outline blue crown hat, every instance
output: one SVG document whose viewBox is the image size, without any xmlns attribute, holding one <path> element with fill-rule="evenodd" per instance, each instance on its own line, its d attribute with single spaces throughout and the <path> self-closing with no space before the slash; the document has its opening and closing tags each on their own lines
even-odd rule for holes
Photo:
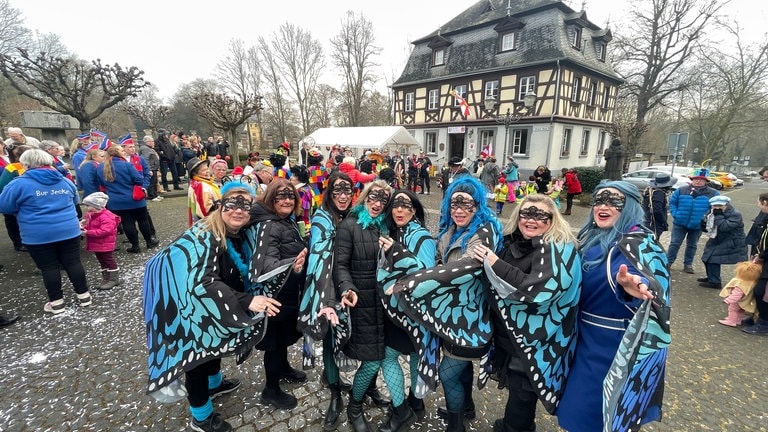
<svg viewBox="0 0 768 432">
<path fill-rule="evenodd" d="M 231 181 L 226 183 L 220 188 L 220 192 L 222 197 L 228 193 L 229 191 L 234 189 L 247 191 L 251 197 L 255 197 L 256 193 L 255 189 L 249 184 L 236 181 Z"/>
<path fill-rule="evenodd" d="M 704 179 L 708 181 L 710 172 L 707 168 L 701 168 L 694 170 L 694 171 L 690 176 L 691 179 L 695 179 L 697 178 Z"/>
</svg>

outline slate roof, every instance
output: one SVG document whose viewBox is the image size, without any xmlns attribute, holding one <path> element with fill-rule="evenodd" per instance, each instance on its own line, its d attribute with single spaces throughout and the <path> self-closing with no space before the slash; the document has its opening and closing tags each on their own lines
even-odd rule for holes
<svg viewBox="0 0 768 432">
<path fill-rule="evenodd" d="M 602 29 L 588 20 L 585 11 L 576 12 L 559 0 L 511 0 L 510 17 L 506 16 L 508 0 L 480 0 L 433 32 L 413 42 L 414 47 L 401 75 L 392 86 L 401 87 L 489 72 L 500 71 L 554 62 L 558 60 L 572 62 L 607 77 L 621 81 L 609 62 L 598 61 L 593 41 L 601 39 L 607 42 L 611 40 L 610 30 Z M 498 33 L 494 28 L 505 24 L 510 25 L 523 25 L 518 31 L 517 50 L 501 53 L 497 53 Z M 578 50 L 572 47 L 569 41 L 566 22 L 582 25 L 582 49 Z M 431 67 L 433 48 L 429 46 L 445 46 L 445 65 Z"/>
</svg>

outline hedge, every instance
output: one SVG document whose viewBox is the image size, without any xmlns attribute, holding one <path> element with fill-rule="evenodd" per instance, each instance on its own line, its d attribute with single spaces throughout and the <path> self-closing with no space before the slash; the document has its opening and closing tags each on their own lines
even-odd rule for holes
<svg viewBox="0 0 768 432">
<path fill-rule="evenodd" d="M 590 166 L 588 167 L 573 167 L 577 172 L 579 180 L 581 184 L 583 194 L 591 195 L 598 183 L 604 179 L 604 167 L 600 166 Z"/>
</svg>

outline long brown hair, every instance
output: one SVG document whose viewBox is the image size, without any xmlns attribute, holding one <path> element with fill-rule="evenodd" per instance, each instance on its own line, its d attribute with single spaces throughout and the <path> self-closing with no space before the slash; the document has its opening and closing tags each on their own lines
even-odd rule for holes
<svg viewBox="0 0 768 432">
<path fill-rule="evenodd" d="M 276 213 L 274 205 L 274 199 L 278 192 L 288 187 L 293 193 L 295 198 L 294 201 L 294 215 L 301 209 L 301 202 L 297 191 L 293 184 L 292 184 L 287 180 L 283 178 L 274 178 L 268 185 L 264 193 L 257 196 L 256 201 L 261 203 L 272 213 Z"/>
<path fill-rule="evenodd" d="M 117 157 L 122 158 L 119 152 L 121 147 L 115 146 L 110 146 L 106 151 L 107 155 L 106 159 L 104 163 L 103 173 L 105 181 L 114 182 L 115 180 L 114 171 L 113 167 L 112 158 Z"/>
</svg>

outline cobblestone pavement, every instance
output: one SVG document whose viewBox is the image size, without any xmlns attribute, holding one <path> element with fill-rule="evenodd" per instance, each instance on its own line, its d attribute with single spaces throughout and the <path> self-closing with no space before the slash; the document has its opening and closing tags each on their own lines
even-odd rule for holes
<svg viewBox="0 0 768 432">
<path fill-rule="evenodd" d="M 108 292 L 93 291 L 94 304 L 86 309 L 75 306 L 71 284 L 65 283 L 66 312 L 54 317 L 42 312 L 45 296 L 40 276 L 27 254 L 14 252 L 6 235 L 0 235 L 0 261 L 7 269 L 0 280 L 0 309 L 18 311 L 23 317 L 16 325 L 0 330 L 0 390 L 0 431 L 188 431 L 189 412 L 185 403 L 161 405 L 144 394 L 146 371 L 145 335 L 142 314 L 141 279 L 144 263 L 152 254 L 144 250 L 139 254 L 115 253 L 122 270 L 123 285 Z M 696 262 L 696 275 L 683 274 L 680 261 L 673 266 L 673 340 L 669 356 L 664 420 L 644 429 L 650 431 L 768 431 L 768 387 L 765 364 L 768 355 L 768 338 L 751 336 L 716 322 L 725 316 L 725 308 L 716 291 L 698 287 L 695 278 L 704 276 L 702 263 Z M 214 405 L 239 432 L 304 430 L 319 431 L 330 394 L 320 384 L 319 369 L 309 371 L 309 382 L 303 385 L 285 385 L 301 402 L 293 411 L 274 410 L 257 402 L 264 381 L 261 355 L 257 352 L 239 368 L 230 357 L 223 362 L 224 374 L 242 379 L 243 384 L 238 391 L 215 400 Z M 166 244 L 185 228 L 185 192 L 149 204 L 162 244 Z M 480 416 L 467 424 L 469 430 L 488 431 L 503 412 L 506 396 L 491 383 L 488 388 L 474 393 Z M 744 188 L 726 192 L 745 216 L 748 227 L 757 211 L 755 201 L 765 184 L 749 183 Z M 444 431 L 444 423 L 435 416 L 435 409 L 444 403 L 440 392 L 427 398 L 428 417 L 411 429 L 423 431 Z M 440 191 L 424 196 L 433 233 L 436 225 Z M 560 431 L 555 420 L 538 408 L 538 432 Z M 84 253 L 83 257 L 91 282 L 98 282 L 98 266 L 94 256 Z M 576 230 L 586 218 L 587 207 L 576 207 L 569 219 Z M 384 418 L 385 410 L 366 406 L 366 413 L 374 426 Z M 300 351 L 298 345 L 291 351 L 293 365 L 300 366 Z M 723 269 L 724 280 L 730 276 L 730 266 Z M 507 204 L 503 214 L 508 215 L 512 206 Z M 339 430 L 350 430 L 346 423 Z M 379 388 L 386 389 L 380 378 Z M 668 242 L 668 232 L 662 239 Z"/>
</svg>

